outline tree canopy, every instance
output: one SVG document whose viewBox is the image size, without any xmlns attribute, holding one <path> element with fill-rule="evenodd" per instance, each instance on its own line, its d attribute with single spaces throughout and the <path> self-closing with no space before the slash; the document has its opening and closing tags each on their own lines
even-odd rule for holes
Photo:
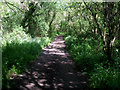
<svg viewBox="0 0 120 90">
<path fill-rule="evenodd" d="M 1 13 L 0 21 L 0 25 L 2 36 L 1 46 L 3 55 L 2 54 L 3 60 L 2 67 L 3 73 L 3 85 L 6 87 L 9 83 L 5 82 L 8 78 L 9 73 L 14 72 L 21 73 L 24 68 L 19 66 L 23 65 L 24 67 L 39 55 L 40 51 L 38 49 L 42 50 L 42 48 L 49 44 L 53 39 L 54 36 L 63 33 L 65 37 L 67 48 L 70 53 L 75 61 L 76 61 L 78 66 L 84 71 L 90 72 L 90 76 L 91 82 L 90 87 L 105 87 L 101 85 L 106 84 L 106 87 L 113 87 L 118 88 L 118 84 L 120 84 L 120 78 L 118 77 L 118 81 L 111 75 L 119 76 L 120 72 L 119 67 L 120 69 L 120 2 L 86 2 L 83 0 L 83 2 L 64 2 L 60 1 L 56 2 L 44 2 L 33 0 L 32 1 L 26 0 L 2 0 L 0 3 L 0 15 Z M 110 77 L 112 80 L 108 82 L 106 80 Z M 11 55 L 10 53 L 16 53 L 15 55 Z M 104 80 L 104 73 L 106 76 L 105 80 Z M 97 78 L 103 78 L 99 80 Z M 104 84 L 101 84 L 102 80 Z M 100 74 L 101 71 L 103 74 Z M 30 59 L 30 61 L 26 60 Z M 110 71 L 110 76 L 109 74 Z"/>
</svg>

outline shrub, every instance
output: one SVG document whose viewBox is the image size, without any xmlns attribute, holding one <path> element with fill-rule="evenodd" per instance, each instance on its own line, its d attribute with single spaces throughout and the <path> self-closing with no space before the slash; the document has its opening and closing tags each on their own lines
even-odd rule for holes
<svg viewBox="0 0 120 90">
<path fill-rule="evenodd" d="M 91 87 L 96 88 L 119 88 L 120 82 L 120 78 L 119 75 L 120 77 L 120 72 L 118 71 L 119 70 L 112 67 L 105 68 L 104 69 L 103 64 L 99 64 L 99 66 L 97 63 L 95 70 L 94 68 L 94 73 L 93 71 L 90 75 L 90 83 L 91 81 L 90 85 Z"/>
<path fill-rule="evenodd" d="M 81 70 L 91 72 L 89 71 L 93 70 L 95 64 L 100 62 L 101 60 L 102 58 L 103 60 L 103 55 L 100 53 L 96 53 L 95 50 L 94 46 L 96 45 L 92 46 L 94 45 L 91 44 L 89 39 L 87 40 L 85 41 L 87 42 L 79 41 L 78 43 L 78 39 L 74 37 L 70 36 L 69 36 L 65 38 L 67 46 L 67 48 L 72 56 L 74 60 L 75 60 L 77 65 Z"/>
<path fill-rule="evenodd" d="M 75 60 L 77 65 L 79 69 L 88 73 L 90 78 L 90 87 L 95 88 L 119 88 L 120 82 L 120 69 L 119 71 L 120 60 L 119 56 L 117 56 L 119 54 L 115 54 L 117 55 L 113 57 L 112 57 L 114 61 L 112 68 L 111 66 L 107 67 L 105 66 L 107 61 L 105 56 L 101 53 L 102 49 L 101 43 L 99 44 L 98 45 L 98 41 L 91 39 L 88 38 L 83 41 L 81 40 L 83 39 L 78 39 L 69 35 L 64 39 L 66 40 L 67 48 L 72 56 L 74 60 Z M 99 47 L 99 48 L 96 47 L 100 46 Z M 98 52 L 99 50 L 99 54 Z"/>
<path fill-rule="evenodd" d="M 11 74 L 18 74 L 22 73 L 26 70 L 28 65 L 34 61 L 34 59 L 35 59 L 39 56 L 41 52 L 43 47 L 44 47 L 50 43 L 50 38 L 46 37 L 40 38 L 39 37 L 35 38 L 31 38 L 31 36 L 27 34 L 23 31 L 22 27 L 17 26 L 19 27 L 17 28 L 15 28 L 13 32 L 5 34 L 4 35 L 2 45 L 2 71 L 3 71 L 2 73 L 3 87 L 9 87 L 9 81 L 11 77 Z"/>
</svg>

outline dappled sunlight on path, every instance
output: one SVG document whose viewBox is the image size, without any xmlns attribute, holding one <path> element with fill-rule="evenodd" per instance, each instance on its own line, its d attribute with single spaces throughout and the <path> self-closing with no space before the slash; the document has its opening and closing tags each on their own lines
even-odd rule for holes
<svg viewBox="0 0 120 90">
<path fill-rule="evenodd" d="M 87 88 L 87 80 L 85 75 L 81 74 L 81 72 L 77 71 L 74 61 L 71 58 L 70 54 L 66 51 L 65 47 L 65 41 L 63 39 L 63 35 L 58 35 L 60 36 L 56 36 L 53 42 L 47 47 L 43 49 L 43 51 L 40 56 L 29 68 L 25 73 L 24 75 L 19 75 L 21 76 L 16 77 L 15 81 L 17 89 L 26 90 L 41 90 L 45 88 L 57 88 L 61 89 L 68 88 Z"/>
</svg>

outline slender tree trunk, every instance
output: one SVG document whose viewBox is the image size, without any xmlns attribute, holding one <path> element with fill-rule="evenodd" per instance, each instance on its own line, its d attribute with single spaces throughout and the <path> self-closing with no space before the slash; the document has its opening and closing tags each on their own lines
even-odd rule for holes
<svg viewBox="0 0 120 90">
<path fill-rule="evenodd" d="M 108 38 L 107 43 L 107 52 L 108 62 L 111 63 L 112 66 L 112 57 L 111 59 L 112 53 L 112 47 L 111 43 L 112 39 L 112 33 L 113 35 L 112 30 L 114 30 L 113 23 L 112 22 L 113 18 L 111 18 L 112 14 L 113 6 L 114 8 L 114 3 L 110 2 L 108 3 L 106 3 L 107 12 L 107 16 L 106 20 L 107 18 L 108 28 L 108 36 L 107 40 Z"/>
<path fill-rule="evenodd" d="M 70 20 L 70 12 L 68 12 L 68 34 L 70 31 L 70 24 L 69 26 Z"/>
<path fill-rule="evenodd" d="M 54 11 L 53 14 L 52 20 L 50 21 L 49 26 L 49 33 L 48 31 L 50 37 L 52 33 L 52 24 L 54 20 L 56 15 L 56 11 Z"/>
<path fill-rule="evenodd" d="M 119 17 L 119 21 L 118 30 L 118 36 L 119 44 L 118 49 L 120 53 L 120 19 Z M 120 1 L 118 4 L 118 12 L 120 16 Z"/>
</svg>

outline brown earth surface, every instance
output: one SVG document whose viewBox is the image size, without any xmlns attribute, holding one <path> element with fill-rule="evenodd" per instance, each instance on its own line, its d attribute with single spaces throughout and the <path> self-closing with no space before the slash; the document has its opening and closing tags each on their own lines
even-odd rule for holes
<svg viewBox="0 0 120 90">
<path fill-rule="evenodd" d="M 63 90 L 69 88 L 76 88 L 87 89 L 87 79 L 86 75 L 82 74 L 81 72 L 77 70 L 75 63 L 72 59 L 69 53 L 67 52 L 64 37 L 63 39 L 63 35 L 59 35 L 54 38 L 54 40 L 48 47 L 44 48 L 40 56 L 34 61 L 32 65 L 30 65 L 27 71 L 22 75 L 17 76 L 15 80 L 15 82 L 16 84 L 14 89 L 26 90 L 44 90 L 46 88 L 58 89 Z"/>
</svg>

